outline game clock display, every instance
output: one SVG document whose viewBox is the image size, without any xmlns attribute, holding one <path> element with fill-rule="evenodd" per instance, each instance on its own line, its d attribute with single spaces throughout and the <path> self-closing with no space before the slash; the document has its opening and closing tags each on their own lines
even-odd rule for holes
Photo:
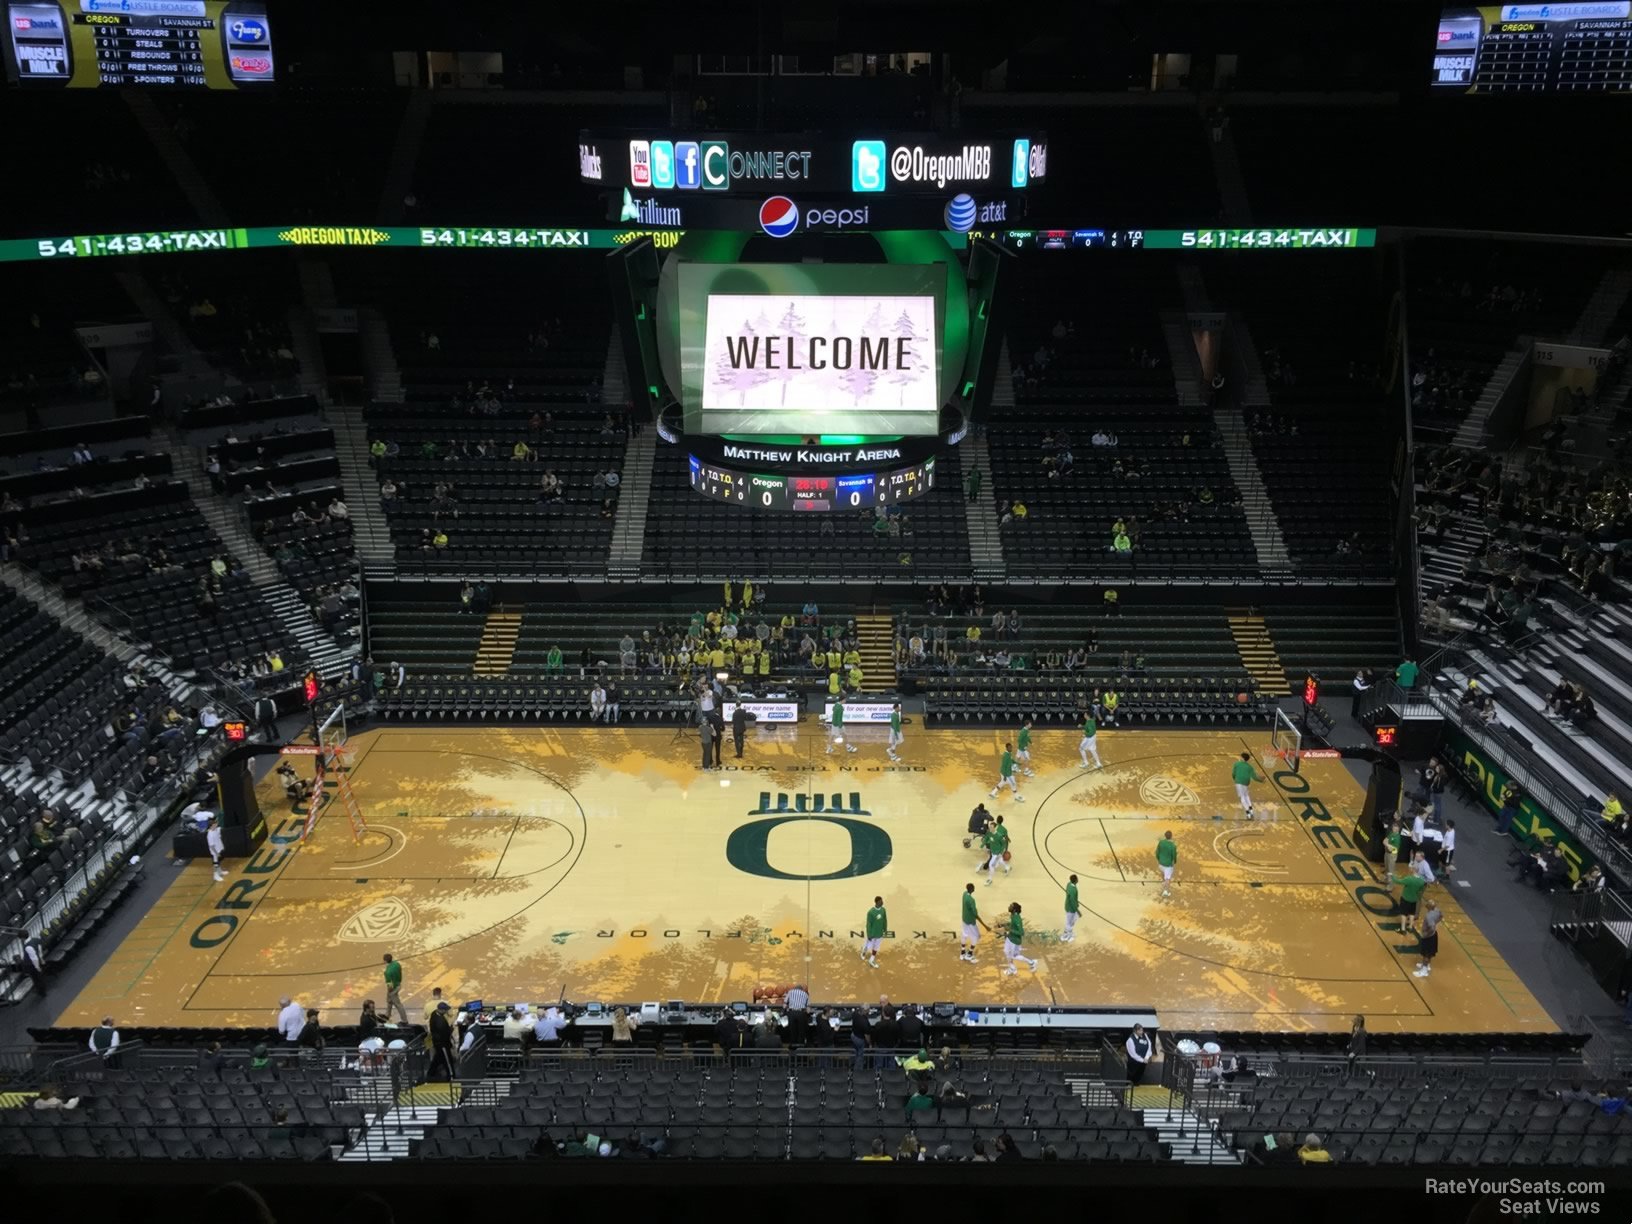
<svg viewBox="0 0 1632 1224">
<path fill-rule="evenodd" d="M 929 491 L 935 484 L 935 463 L 932 457 L 912 466 L 876 473 L 837 475 L 759 474 L 730 469 L 689 456 L 690 484 L 696 492 L 713 499 L 763 509 L 802 512 L 867 509 L 909 500 Z"/>
</svg>

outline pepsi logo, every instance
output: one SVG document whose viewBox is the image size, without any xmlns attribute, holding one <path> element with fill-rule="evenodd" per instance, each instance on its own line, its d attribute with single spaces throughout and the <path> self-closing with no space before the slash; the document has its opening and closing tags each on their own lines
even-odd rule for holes
<svg viewBox="0 0 1632 1224">
<path fill-rule="evenodd" d="M 768 235 L 775 238 L 783 238 L 791 235 L 798 228 L 799 218 L 797 205 L 787 197 L 778 195 L 769 198 L 761 204 L 759 211 L 759 222 L 763 231 Z"/>
</svg>

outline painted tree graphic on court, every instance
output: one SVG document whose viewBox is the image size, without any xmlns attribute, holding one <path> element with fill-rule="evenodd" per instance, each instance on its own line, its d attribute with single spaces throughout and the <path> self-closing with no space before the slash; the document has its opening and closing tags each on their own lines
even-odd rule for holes
<svg viewBox="0 0 1632 1224">
<path fill-rule="evenodd" d="M 898 398 L 898 406 L 904 406 L 906 388 L 916 380 L 917 363 L 916 358 L 916 346 L 913 345 L 914 358 L 897 369 L 890 381 L 899 387 Z M 891 329 L 896 337 L 910 341 L 919 341 L 923 339 L 907 310 L 904 306 Z"/>
<path fill-rule="evenodd" d="M 852 396 L 857 406 L 870 397 L 878 379 L 878 372 L 863 368 L 860 358 L 860 348 L 859 343 L 856 347 L 856 354 L 849 368 L 841 373 L 839 379 L 840 383 Z M 861 329 L 861 336 L 876 336 L 881 329 L 880 308 L 876 304 Z"/>
<path fill-rule="evenodd" d="M 791 352 L 804 353 L 803 341 L 806 336 L 806 320 L 797 312 L 794 303 L 790 301 L 787 309 L 777 323 L 777 335 L 784 339 L 782 368 L 774 373 L 781 383 L 780 404 L 785 407 L 788 386 L 797 371 L 790 370 L 786 355 Z"/>
</svg>

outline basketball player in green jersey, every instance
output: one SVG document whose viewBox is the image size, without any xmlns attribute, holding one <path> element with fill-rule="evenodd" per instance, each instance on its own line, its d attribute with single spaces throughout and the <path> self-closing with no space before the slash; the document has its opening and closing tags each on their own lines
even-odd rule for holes
<svg viewBox="0 0 1632 1224">
<path fill-rule="evenodd" d="M 1072 874 L 1065 889 L 1065 913 L 1064 930 L 1060 938 L 1060 942 L 1072 942 L 1074 938 L 1074 928 L 1080 916 L 1080 907 L 1077 875 Z"/>
<path fill-rule="evenodd" d="M 1009 834 L 1002 817 L 998 816 L 982 841 L 988 852 L 989 857 L 985 865 L 988 873 L 987 886 L 991 884 L 998 866 L 1002 865 L 1007 874 L 1011 869 L 1010 862 L 1004 857 L 1008 854 Z"/>
<path fill-rule="evenodd" d="M 1082 729 L 1082 737 L 1079 742 L 1079 755 L 1081 759 L 1081 768 L 1088 769 L 1088 757 L 1092 755 L 1095 767 L 1103 767 L 1097 748 L 1097 723 L 1091 713 L 1084 713 Z"/>
<path fill-rule="evenodd" d="M 874 899 L 874 906 L 867 911 L 865 919 L 865 939 L 861 954 L 862 959 L 875 969 L 879 967 L 877 956 L 879 947 L 888 927 L 888 921 L 882 898 L 880 895 Z"/>
<path fill-rule="evenodd" d="M 1000 759 L 1000 780 L 991 791 L 989 797 L 996 797 L 1000 790 L 1006 787 L 1012 791 L 1017 802 L 1024 802 L 1024 798 L 1020 793 L 1012 744 L 1006 743 Z"/>
<path fill-rule="evenodd" d="M 1022 954 L 1022 946 L 1025 932 L 1020 903 L 1016 902 L 1010 904 L 1005 920 L 999 920 L 1003 928 L 1004 938 L 1003 954 L 1006 962 L 1003 976 L 1012 976 L 1018 974 L 1013 963 L 1018 960 L 1025 962 L 1034 973 L 1037 968 L 1037 961 Z"/>
<path fill-rule="evenodd" d="M 1034 776 L 1034 772 L 1031 766 L 1031 756 L 1030 749 L 1032 729 L 1032 720 L 1028 717 L 1023 722 L 1017 733 L 1016 748 L 1016 759 L 1021 770 L 1027 776 Z"/>
<path fill-rule="evenodd" d="M 975 885 L 968 882 L 961 900 L 961 917 L 960 960 L 972 964 L 976 963 L 975 951 L 979 938 L 979 927 L 986 925 L 980 917 L 975 899 Z"/>
</svg>

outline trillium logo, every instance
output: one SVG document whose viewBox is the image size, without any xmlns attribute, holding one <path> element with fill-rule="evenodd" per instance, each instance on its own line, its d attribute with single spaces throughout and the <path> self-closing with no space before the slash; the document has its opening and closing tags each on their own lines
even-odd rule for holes
<svg viewBox="0 0 1632 1224">
<path fill-rule="evenodd" d="M 798 207 L 790 198 L 783 196 L 772 196 L 761 204 L 759 211 L 759 222 L 763 231 L 772 238 L 784 238 L 794 233 L 799 223 Z"/>
</svg>

